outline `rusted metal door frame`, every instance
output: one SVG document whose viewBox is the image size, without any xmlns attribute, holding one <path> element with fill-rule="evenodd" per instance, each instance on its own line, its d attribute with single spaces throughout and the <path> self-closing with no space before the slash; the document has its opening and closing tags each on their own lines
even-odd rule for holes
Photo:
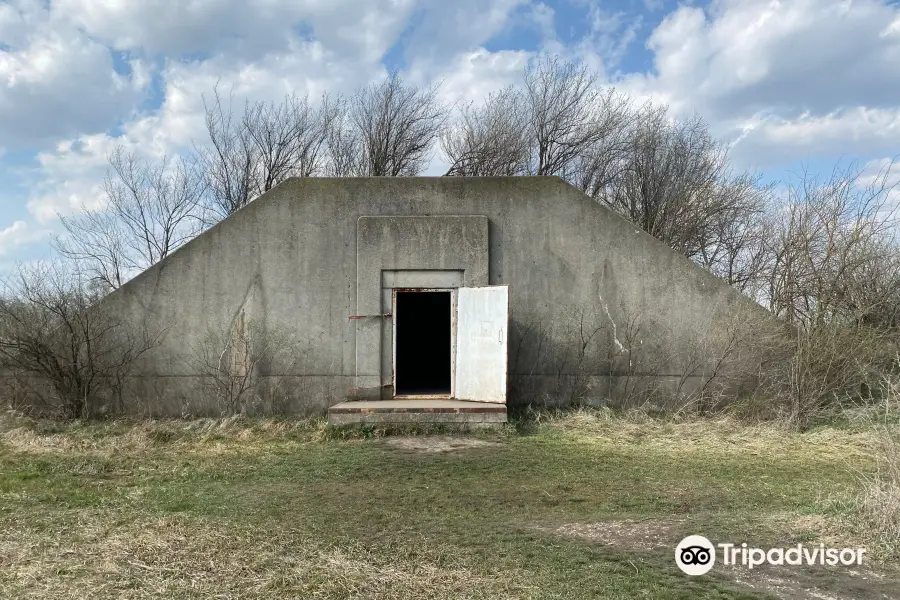
<svg viewBox="0 0 900 600">
<path fill-rule="evenodd" d="M 395 398 L 431 398 L 450 399 L 455 398 L 456 392 L 455 372 L 456 368 L 457 304 L 458 288 L 415 288 L 406 287 L 402 288 L 391 288 L 391 295 L 392 332 L 391 341 L 391 395 Z M 408 395 L 398 395 L 396 390 L 397 364 L 397 292 L 450 292 L 451 328 L 450 337 L 451 349 L 450 356 L 451 360 L 450 369 L 450 395 L 428 395 L 424 396 Z"/>
</svg>

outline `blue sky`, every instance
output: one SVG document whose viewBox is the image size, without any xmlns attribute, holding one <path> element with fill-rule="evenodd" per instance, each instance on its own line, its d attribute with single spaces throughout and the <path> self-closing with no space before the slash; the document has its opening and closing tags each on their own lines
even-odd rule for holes
<svg viewBox="0 0 900 600">
<path fill-rule="evenodd" d="M 773 181 L 805 166 L 813 171 L 830 172 L 836 160 L 855 161 L 872 173 L 900 151 L 900 6 L 893 0 L 715 0 L 711 2 L 660 0 L 455 0 L 221 0 L 108 2 L 97 0 L 13 0 L 0 6 L 0 267 L 47 255 L 49 234 L 60 229 L 57 216 L 100 201 L 106 154 L 118 145 L 150 158 L 184 151 L 203 138 L 202 96 L 216 84 L 234 91 L 236 100 L 278 99 L 291 90 L 316 96 L 325 91 L 348 92 L 397 68 L 417 84 L 441 81 L 444 99 L 480 102 L 488 92 L 519 80 L 524 64 L 544 53 L 584 62 L 601 72 L 604 83 L 641 99 L 669 103 L 674 116 L 702 115 L 716 135 L 732 144 L 731 153 L 736 168 L 758 170 Z M 429 174 L 442 172 L 442 157 L 436 152 Z"/>
</svg>

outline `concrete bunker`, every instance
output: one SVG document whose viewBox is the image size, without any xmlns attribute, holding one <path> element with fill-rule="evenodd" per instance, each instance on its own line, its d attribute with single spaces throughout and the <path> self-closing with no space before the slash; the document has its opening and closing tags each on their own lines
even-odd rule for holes
<svg viewBox="0 0 900 600">
<path fill-rule="evenodd" d="M 635 390 L 648 389 L 661 398 L 705 387 L 710 372 L 721 373 L 713 351 L 730 343 L 730 330 L 750 300 L 626 220 L 555 177 L 305 178 L 285 181 L 122 286 L 104 302 L 123 319 L 166 333 L 158 346 L 140 358 L 128 387 L 126 411 L 159 415 L 217 415 L 223 411 L 216 397 L 206 392 L 209 376 L 193 368 L 192 349 L 202 345 L 210 328 L 226 332 L 241 309 L 253 315 L 252 351 L 260 353 L 269 337 L 288 339 L 291 351 L 263 361 L 250 373 L 254 386 L 239 410 L 256 413 L 328 414 L 331 422 L 385 421 L 504 421 L 507 403 L 563 404 L 574 401 L 620 405 L 637 396 Z M 728 386 L 743 384 L 743 361 L 753 350 L 740 339 L 741 352 L 730 352 Z"/>
</svg>

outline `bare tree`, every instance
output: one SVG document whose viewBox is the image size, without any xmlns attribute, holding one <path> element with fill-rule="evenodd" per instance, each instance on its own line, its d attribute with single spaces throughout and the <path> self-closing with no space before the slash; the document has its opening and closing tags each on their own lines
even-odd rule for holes
<svg viewBox="0 0 900 600">
<path fill-rule="evenodd" d="M 900 281 L 896 271 L 900 258 L 900 241 L 897 228 L 898 205 L 891 203 L 896 184 L 889 184 L 893 162 L 869 182 L 862 181 L 863 172 L 854 165 L 833 172 L 831 178 L 824 182 L 805 173 L 788 187 L 787 198 L 770 244 L 772 264 L 768 274 L 767 298 L 770 310 L 793 324 L 809 326 L 837 320 L 861 324 L 884 318 L 885 312 L 895 315 Z"/>
<path fill-rule="evenodd" d="M 725 152 L 710 135 L 705 123 L 698 118 L 670 123 L 666 108 L 647 105 L 641 112 L 630 140 L 631 146 L 624 168 L 610 191 L 600 197 L 605 203 L 655 237 L 688 256 L 694 256 L 706 245 L 705 234 L 712 228 L 718 211 L 726 209 L 720 205 L 721 196 L 716 193 L 719 179 L 726 167 Z"/>
<path fill-rule="evenodd" d="M 550 57 L 532 64 L 524 72 L 524 88 L 510 87 L 491 95 L 481 107 L 465 106 L 442 136 L 442 148 L 451 165 L 446 175 L 558 175 L 661 240 L 747 293 L 758 284 L 765 254 L 763 250 L 764 216 L 771 189 L 759 185 L 759 176 L 730 172 L 725 147 L 710 135 L 707 125 L 699 118 L 672 120 L 666 107 L 647 104 L 636 109 L 628 97 L 598 85 L 598 77 L 584 65 Z"/>
<path fill-rule="evenodd" d="M 332 177 L 346 177 L 363 176 L 368 173 L 368 165 L 362 137 L 360 132 L 356 127 L 349 113 L 349 101 L 345 98 L 339 98 L 334 102 L 335 109 L 334 118 L 327 134 L 326 146 L 327 150 L 327 159 L 325 169 L 326 175 Z"/>
<path fill-rule="evenodd" d="M 594 199 L 601 199 L 622 175 L 627 165 L 627 159 L 631 150 L 630 137 L 636 112 L 624 104 L 628 101 L 621 97 L 616 98 L 609 97 L 604 109 L 613 111 L 608 118 L 612 122 L 604 125 L 605 133 L 585 146 L 580 154 L 567 166 L 565 176 L 573 185 Z"/>
<path fill-rule="evenodd" d="M 159 343 L 162 332 L 152 333 L 145 327 L 118 319 L 88 287 L 87 280 L 79 271 L 70 269 L 59 262 L 20 266 L 17 273 L 3 281 L 3 293 L 0 299 L 0 364 L 6 375 L 27 386 L 46 403 L 59 409 L 65 418 L 85 418 L 98 410 L 100 401 L 113 401 L 115 409 L 122 410 L 122 393 L 138 359 Z"/>
<path fill-rule="evenodd" d="M 712 204 L 714 211 L 708 227 L 696 244 L 698 251 L 692 258 L 699 264 L 737 289 L 756 300 L 763 286 L 769 258 L 768 240 L 772 230 L 771 206 L 774 186 L 760 184 L 759 177 L 748 173 L 733 176 L 720 178 L 715 190 L 716 199 Z"/>
<path fill-rule="evenodd" d="M 319 106 L 315 107 L 310 104 L 308 97 L 299 97 L 291 93 L 279 104 L 258 102 L 246 105 L 242 125 L 254 148 L 258 161 L 254 193 L 260 194 L 264 193 L 288 177 L 310 177 L 322 173 L 327 137 L 332 122 L 336 117 L 337 105 L 324 95 Z"/>
<path fill-rule="evenodd" d="M 227 104 L 215 86 L 211 101 L 204 100 L 208 144 L 196 145 L 195 152 L 210 191 L 208 222 L 214 222 L 233 213 L 289 177 L 308 177 L 322 174 L 325 170 L 330 131 L 341 104 L 324 95 L 318 105 L 313 105 L 307 96 L 287 95 L 280 103 L 266 102 L 246 103 L 241 118 L 235 118 L 230 95 Z"/>
<path fill-rule="evenodd" d="M 80 214 L 72 217 L 59 216 L 68 236 L 55 235 L 51 243 L 63 256 L 83 264 L 96 289 L 110 291 L 119 287 L 129 278 L 131 273 L 139 268 L 136 260 L 128 251 L 125 239 L 128 234 L 114 213 L 102 209 L 82 207 Z"/>
<path fill-rule="evenodd" d="M 792 350 L 789 359 L 773 367 L 766 377 L 775 380 L 793 423 L 804 428 L 824 416 L 830 416 L 846 402 L 866 401 L 874 387 L 896 368 L 895 359 L 900 339 L 896 321 L 900 303 L 900 241 L 897 237 L 897 207 L 891 200 L 896 186 L 890 184 L 891 164 L 867 183 L 858 167 L 837 168 L 826 182 L 805 173 L 789 183 L 784 204 L 778 207 L 767 242 L 766 286 L 761 298 L 773 313 L 790 325 Z"/>
<path fill-rule="evenodd" d="M 764 242 L 767 210 L 771 196 L 771 187 L 760 185 L 758 176 L 748 173 L 732 173 L 724 146 L 712 137 L 705 122 L 698 117 L 685 120 L 674 120 L 669 117 L 666 107 L 647 104 L 629 120 L 627 129 L 597 166 L 583 171 L 588 176 L 580 186 L 587 192 L 652 235 L 738 288 L 749 293 L 758 285 L 765 260 Z"/>
<path fill-rule="evenodd" d="M 509 87 L 489 96 L 483 106 L 475 107 L 470 104 L 464 106 L 460 112 L 459 122 L 446 129 L 441 138 L 442 149 L 451 163 L 446 175 L 477 176 L 509 176 L 522 174 L 527 171 L 529 161 L 528 116 L 524 95 L 514 87 Z"/>
<path fill-rule="evenodd" d="M 357 174 L 369 176 L 406 176 L 418 174 L 427 166 L 433 146 L 447 118 L 447 109 L 438 99 L 436 86 L 424 88 L 405 84 L 397 72 L 393 72 L 384 82 L 367 86 L 357 91 L 346 105 L 348 112 L 344 132 L 331 138 L 335 146 L 331 151 L 338 155 L 343 170 L 355 162 L 345 158 L 361 152 L 362 160 L 356 163 Z"/>
<path fill-rule="evenodd" d="M 165 258 L 199 231 L 198 208 L 203 192 L 202 180 L 189 163 L 181 159 L 172 160 L 166 156 L 156 163 L 141 159 L 119 147 L 108 157 L 111 169 L 104 180 L 102 202 L 98 207 L 84 207 L 74 216 L 59 216 L 67 234 L 54 238 L 54 245 L 63 255 L 81 263 L 91 279 L 105 289 L 115 289 L 136 273 Z"/>
<path fill-rule="evenodd" d="M 227 106 L 224 106 L 217 87 L 213 91 L 213 100 L 208 103 L 204 97 L 205 119 L 209 144 L 195 147 L 197 162 L 204 176 L 209 195 L 206 207 L 210 213 L 204 216 L 205 224 L 211 224 L 235 212 L 250 202 L 257 190 L 258 165 L 260 161 L 258 149 L 248 132 L 234 116 L 230 98 Z"/>
<path fill-rule="evenodd" d="M 606 141 L 616 136 L 629 117 L 629 100 L 612 89 L 601 89 L 598 85 L 598 75 L 582 64 L 562 61 L 557 57 L 548 57 L 526 68 L 524 76 L 524 91 L 528 114 L 531 151 L 528 175 L 556 175 L 569 178 L 577 161 L 588 156 Z"/>
<path fill-rule="evenodd" d="M 456 121 L 442 136 L 442 147 L 451 165 L 446 175 L 559 175 L 593 196 L 609 181 L 627 148 L 624 135 L 632 116 L 629 99 L 613 89 L 599 87 L 597 75 L 583 65 L 550 57 L 526 67 L 523 88 L 509 87 L 491 95 L 481 107 L 464 106 Z"/>
</svg>

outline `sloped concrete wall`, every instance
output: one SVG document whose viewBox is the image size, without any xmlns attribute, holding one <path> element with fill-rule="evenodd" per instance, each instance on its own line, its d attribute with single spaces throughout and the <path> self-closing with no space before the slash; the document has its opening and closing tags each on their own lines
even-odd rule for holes
<svg viewBox="0 0 900 600">
<path fill-rule="evenodd" d="M 258 411 L 314 413 L 346 398 L 349 389 L 357 385 L 357 323 L 347 318 L 358 313 L 357 229 L 359 216 L 470 215 L 488 218 L 488 283 L 510 285 L 510 402 L 567 402 L 577 397 L 596 402 L 624 402 L 653 382 L 683 388 L 703 383 L 703 372 L 715 367 L 696 350 L 723 344 L 740 311 L 751 304 L 723 283 L 558 178 L 418 178 L 290 179 L 195 239 L 112 294 L 106 304 L 132 320 L 167 330 L 162 345 L 144 357 L 131 397 L 131 410 L 145 414 L 214 413 L 217 409 L 192 369 L 192 357 L 211 329 L 228 330 L 242 317 L 260 331 L 286 332 L 292 340 L 291 357 L 258 366 L 265 388 Z M 433 263 L 433 257 L 398 257 L 397 264 Z M 396 251 L 416 253 L 416 243 Z"/>
</svg>

